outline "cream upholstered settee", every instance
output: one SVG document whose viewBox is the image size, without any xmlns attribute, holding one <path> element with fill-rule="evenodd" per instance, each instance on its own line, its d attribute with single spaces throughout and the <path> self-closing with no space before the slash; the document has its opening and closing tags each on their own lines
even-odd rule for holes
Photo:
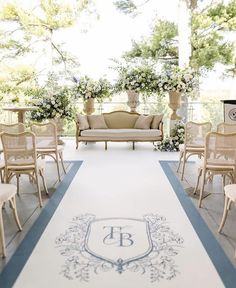
<svg viewBox="0 0 236 288">
<path fill-rule="evenodd" d="M 133 149 L 135 149 L 135 142 L 152 142 L 161 141 L 163 138 L 163 123 L 162 121 L 163 115 L 141 115 L 138 113 L 133 113 L 125 111 L 114 111 L 109 113 L 104 113 L 100 115 L 78 115 L 76 122 L 76 149 L 78 149 L 79 142 L 105 142 L 105 149 L 107 149 L 107 142 L 133 142 Z"/>
</svg>

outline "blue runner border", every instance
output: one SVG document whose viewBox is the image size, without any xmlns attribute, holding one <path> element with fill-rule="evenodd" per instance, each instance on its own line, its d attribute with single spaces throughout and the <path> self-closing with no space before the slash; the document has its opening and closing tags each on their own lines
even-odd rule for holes
<svg viewBox="0 0 236 288">
<path fill-rule="evenodd" d="M 201 241 L 208 254 L 220 277 L 226 288 L 236 288 L 236 270 L 233 265 L 230 261 L 221 247 L 213 234 L 210 230 L 198 211 L 185 191 L 181 183 L 170 166 L 169 163 L 176 163 L 176 161 L 159 161 L 159 162 L 169 181 L 175 193 L 194 229 Z"/>
<path fill-rule="evenodd" d="M 64 161 L 68 163 L 72 163 L 72 166 L 59 185 L 45 206 L 42 210 L 39 216 L 36 220 L 27 234 L 13 255 L 0 274 L 0 287 L 11 288 L 16 280 L 31 254 L 38 241 L 57 208 L 64 196 L 67 190 L 73 179 L 80 167 L 83 161 Z"/>
</svg>

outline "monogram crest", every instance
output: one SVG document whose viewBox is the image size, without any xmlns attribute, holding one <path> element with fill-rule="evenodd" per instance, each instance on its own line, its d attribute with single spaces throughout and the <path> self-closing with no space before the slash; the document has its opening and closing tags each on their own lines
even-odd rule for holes
<svg viewBox="0 0 236 288">
<path fill-rule="evenodd" d="M 114 218 L 112 219 L 107 219 L 95 220 L 90 223 L 87 234 L 85 244 L 85 248 L 87 252 L 96 257 L 113 264 L 117 266 L 117 270 L 121 273 L 123 270 L 123 266 L 133 261 L 137 260 L 146 256 L 151 252 L 152 248 L 152 243 L 150 238 L 150 234 L 148 222 L 143 220 L 131 219 Z"/>
<path fill-rule="evenodd" d="M 159 281 L 163 279 L 170 280 L 175 277 L 179 273 L 177 265 L 173 258 L 178 254 L 184 240 L 168 226 L 165 218 L 157 214 L 150 214 L 144 215 L 142 219 L 118 218 L 96 219 L 95 215 L 91 214 L 75 216 L 67 230 L 56 238 L 56 246 L 62 256 L 65 260 L 60 273 L 69 280 L 75 279 L 88 282 L 90 278 L 90 273 L 94 272 L 96 274 L 109 271 L 114 269 L 121 275 L 127 272 L 134 273 L 138 273 L 149 276 L 151 282 Z"/>
</svg>

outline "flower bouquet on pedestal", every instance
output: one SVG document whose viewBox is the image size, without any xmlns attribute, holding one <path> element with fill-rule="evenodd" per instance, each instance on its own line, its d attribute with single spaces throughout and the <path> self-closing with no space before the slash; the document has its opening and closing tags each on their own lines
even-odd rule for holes
<svg viewBox="0 0 236 288">
<path fill-rule="evenodd" d="M 98 80 L 94 80 L 88 77 L 89 76 L 85 76 L 75 80 L 76 84 L 74 88 L 74 91 L 77 97 L 82 98 L 84 102 L 84 112 L 88 115 L 92 114 L 95 111 L 94 106 L 94 100 L 96 99 L 98 103 L 102 103 L 105 99 L 110 97 L 112 92 L 112 87 L 108 80 L 101 78 Z"/>
<path fill-rule="evenodd" d="M 152 94 L 157 92 L 158 83 L 157 81 L 158 79 L 154 70 L 152 66 L 144 65 L 135 66 L 129 65 L 116 68 L 119 74 L 117 81 L 115 85 L 115 91 L 117 92 L 126 91 L 128 96 L 128 100 L 127 105 L 131 108 L 131 112 L 135 112 L 137 107 L 139 104 L 139 94 L 142 94 L 143 98 L 145 98 Z"/>
</svg>

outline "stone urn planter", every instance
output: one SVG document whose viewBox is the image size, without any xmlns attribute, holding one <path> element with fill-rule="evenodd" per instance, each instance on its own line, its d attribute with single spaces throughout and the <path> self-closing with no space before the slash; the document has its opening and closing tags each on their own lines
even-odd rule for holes
<svg viewBox="0 0 236 288">
<path fill-rule="evenodd" d="M 90 115 L 95 111 L 94 104 L 94 98 L 90 98 L 84 101 L 84 107 L 83 111 L 84 111 L 86 115 Z"/>
<path fill-rule="evenodd" d="M 179 107 L 180 109 L 181 99 L 181 92 L 171 91 L 169 91 L 169 102 L 168 106 L 172 109 L 172 114 L 170 115 L 170 119 L 173 120 L 178 120 L 182 118 L 176 113 L 176 112 Z"/>
<path fill-rule="evenodd" d="M 127 104 L 130 108 L 130 112 L 136 112 L 136 109 L 139 105 L 140 104 L 139 99 L 139 93 L 134 91 L 135 90 L 127 90 L 128 100 Z"/>
</svg>

